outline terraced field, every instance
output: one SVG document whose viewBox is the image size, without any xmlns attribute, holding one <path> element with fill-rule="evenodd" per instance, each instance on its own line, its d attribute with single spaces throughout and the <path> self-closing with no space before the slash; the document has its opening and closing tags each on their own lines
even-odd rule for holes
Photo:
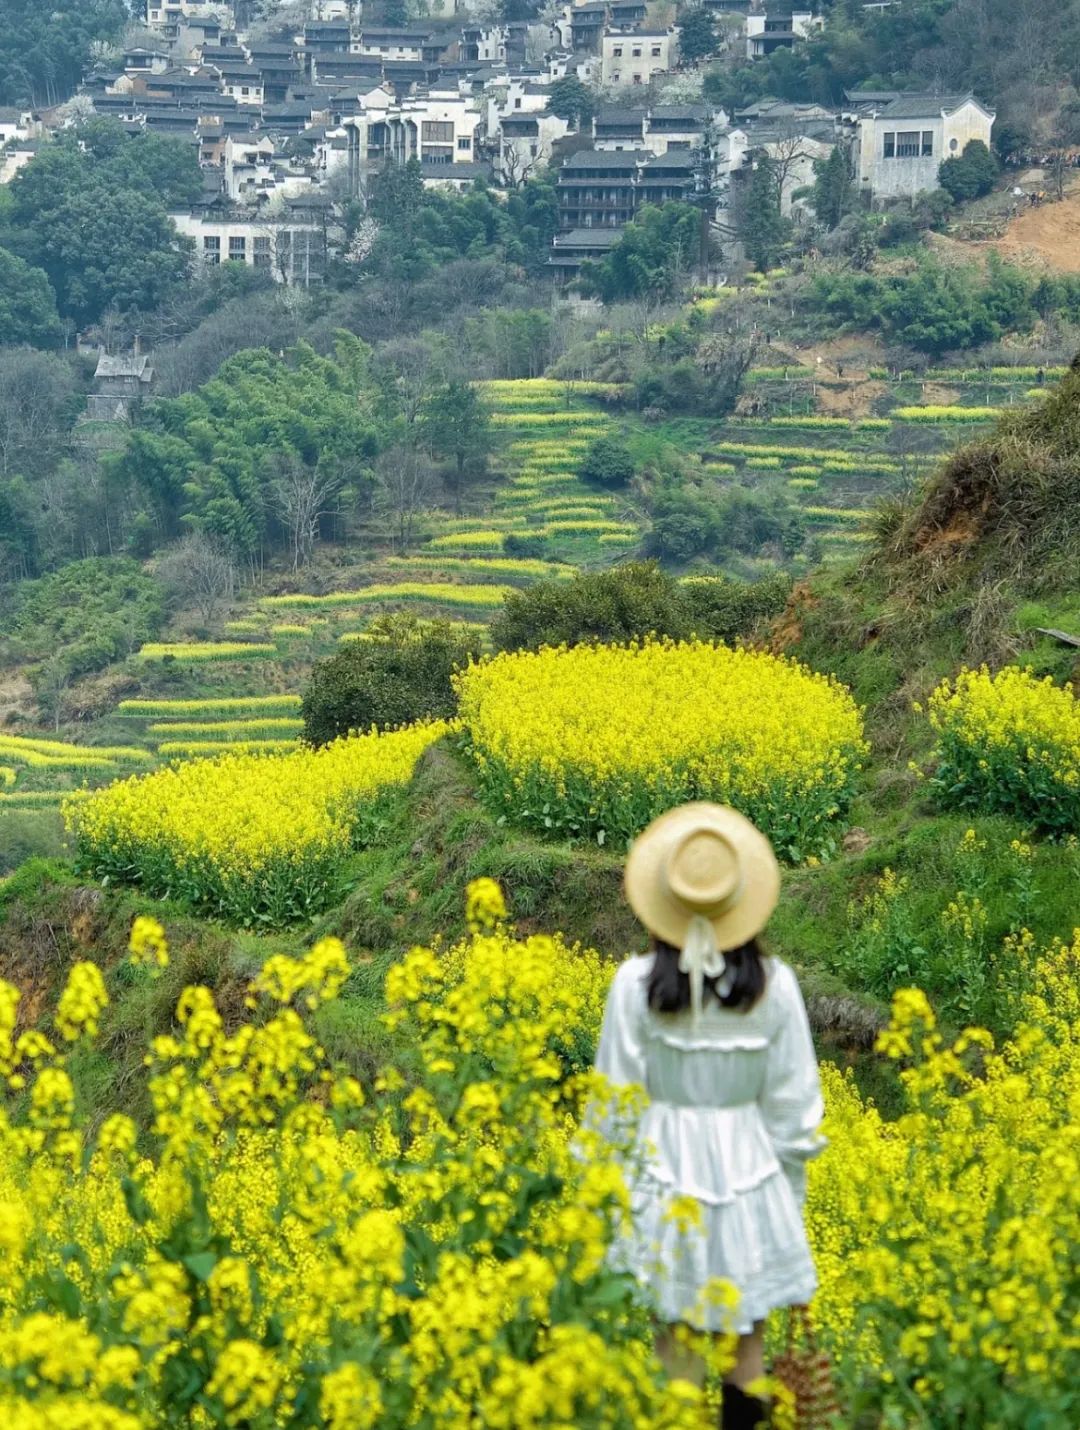
<svg viewBox="0 0 1080 1430">
<path fill-rule="evenodd" d="M 646 515 L 626 497 L 587 485 L 576 475 L 587 445 L 603 433 L 620 433 L 633 445 L 673 445 L 702 459 L 704 470 L 722 480 L 786 492 L 802 509 L 810 532 L 812 560 L 847 554 L 865 539 L 864 514 L 883 495 L 916 478 L 945 451 L 991 421 L 1002 409 L 1040 394 L 1059 372 L 1033 368 L 933 369 L 922 376 L 870 371 L 878 396 L 868 414 L 853 420 L 819 411 L 821 381 L 810 367 L 761 366 L 751 371 L 747 387 L 755 411 L 718 422 L 686 418 L 650 425 L 625 403 L 629 394 L 612 384 L 541 379 L 487 382 L 481 385 L 502 441 L 494 462 L 495 484 L 474 514 L 430 513 L 419 548 L 407 555 L 372 555 L 361 571 L 344 572 L 340 591 L 292 592 L 255 598 L 204 640 L 166 640 L 145 646 L 126 665 L 141 694 L 86 727 L 85 742 L 0 734 L 0 811 L 56 809 L 64 797 L 136 769 L 239 747 L 271 753 L 292 747 L 301 728 L 298 698 L 312 664 L 350 641 L 369 638 L 372 619 L 395 610 L 453 620 L 483 636 L 507 592 L 543 578 L 569 578 L 577 568 L 601 566 L 635 551 L 644 536 Z"/>
</svg>

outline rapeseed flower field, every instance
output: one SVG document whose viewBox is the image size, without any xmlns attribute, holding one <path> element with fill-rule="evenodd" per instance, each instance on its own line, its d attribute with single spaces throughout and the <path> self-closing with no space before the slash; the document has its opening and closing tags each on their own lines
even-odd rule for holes
<svg viewBox="0 0 1080 1430">
<path fill-rule="evenodd" d="M 623 844 L 660 812 L 685 800 L 701 798 L 734 804 L 760 825 L 786 857 L 796 861 L 831 849 L 855 788 L 864 751 L 860 711 L 841 685 L 779 656 L 697 642 L 652 641 L 623 647 L 584 646 L 500 655 L 465 671 L 457 680 L 460 706 L 484 795 L 496 812 L 525 827 Z"/>
<path fill-rule="evenodd" d="M 12 1426 L 136 1430 L 172 1425 L 469 1430 L 478 1424 L 501 1430 L 703 1430 L 716 1423 L 716 1392 L 665 1379 L 652 1352 L 649 1317 L 607 1255 L 629 1205 L 618 1158 L 627 1156 L 639 1099 L 633 1089 L 614 1094 L 588 1073 L 612 965 L 551 935 L 517 936 L 508 925 L 499 885 L 483 879 L 468 888 L 469 939 L 443 952 L 418 946 L 387 974 L 385 1024 L 404 1056 L 362 1080 L 333 1065 L 314 1030 L 321 1010 L 339 999 L 351 968 L 343 945 L 326 937 L 300 957 L 271 956 L 247 987 L 247 1016 L 227 1023 L 207 987 L 183 989 L 171 1031 L 150 1040 L 144 1077 L 151 1122 L 143 1137 L 126 1113 L 98 1108 L 91 1123 L 80 1112 L 78 1077 L 110 1012 L 110 989 L 95 962 L 72 965 L 51 1026 L 20 1032 L 18 988 L 0 981 L 0 1067 L 6 1105 L 0 1124 L 0 1232 L 5 1271 L 0 1346 L 0 1412 Z M 1014 950 L 1026 973 L 1017 1029 L 999 1050 L 978 1027 L 944 1038 L 922 993 L 899 991 L 877 1052 L 896 1066 L 907 1104 L 903 1117 L 889 1124 L 838 1069 L 823 1068 L 829 1148 L 809 1169 L 807 1221 L 822 1280 L 815 1311 L 847 1414 L 878 1426 L 911 1424 L 912 1405 L 934 1424 L 959 1415 L 988 1427 L 1072 1424 L 1080 1375 L 1080 1286 L 1074 1257 L 1080 1174 L 1074 1110 L 1080 1095 L 1080 941 L 1039 950 L 1021 934 Z M 135 919 L 125 980 L 155 980 L 170 963 L 166 934 L 153 918 Z M 591 1098 L 610 1103 L 615 1157 L 580 1119 Z M 731 1364 L 731 1342 L 709 1346 L 714 1374 Z M 786 1390 L 777 1384 L 778 1425 L 792 1427 Z M 736 1293 L 714 1282 L 709 1302 L 731 1307 Z M 670 1214 L 682 1237 L 696 1234 L 675 1200 Z"/>
<path fill-rule="evenodd" d="M 67 808 L 68 825 L 76 837 L 79 863 L 96 877 L 137 883 L 152 893 L 180 898 L 196 908 L 243 922 L 279 926 L 314 914 L 334 900 L 343 862 L 363 832 L 364 820 L 382 796 L 407 782 L 419 757 L 448 727 L 435 721 L 396 732 L 348 737 L 318 750 L 300 748 L 287 754 L 229 753 L 163 769 L 116 783 Z"/>
</svg>

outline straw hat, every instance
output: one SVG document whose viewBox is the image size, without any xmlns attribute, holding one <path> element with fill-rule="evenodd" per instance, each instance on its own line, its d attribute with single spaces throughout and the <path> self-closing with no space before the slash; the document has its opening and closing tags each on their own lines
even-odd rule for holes
<svg viewBox="0 0 1080 1430">
<path fill-rule="evenodd" d="M 654 820 L 631 845 L 625 871 L 625 893 L 635 914 L 652 935 L 677 948 L 682 948 L 693 918 L 701 915 L 712 927 L 718 950 L 731 950 L 747 942 L 764 928 L 779 898 L 781 871 L 769 840 L 744 816 L 732 808 L 698 801 L 671 810 Z"/>
</svg>

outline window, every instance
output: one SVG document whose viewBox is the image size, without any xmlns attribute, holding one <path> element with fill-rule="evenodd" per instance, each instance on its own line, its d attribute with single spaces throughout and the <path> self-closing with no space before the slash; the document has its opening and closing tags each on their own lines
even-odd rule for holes
<svg viewBox="0 0 1080 1430">
<path fill-rule="evenodd" d="M 623 47 L 621 45 L 613 47 L 613 57 L 617 58 L 621 58 L 623 54 Z"/>
<path fill-rule="evenodd" d="M 660 45 L 654 45 L 651 49 L 651 54 L 653 58 L 661 58 L 661 49 Z"/>
<path fill-rule="evenodd" d="M 242 86 L 241 91 L 242 96 L 248 96 L 250 92 L 249 86 Z"/>
<path fill-rule="evenodd" d="M 203 249 L 204 261 L 211 265 L 217 265 L 220 261 L 220 238 L 216 236 L 204 236 L 203 243 Z"/>
<path fill-rule="evenodd" d="M 253 258 L 254 266 L 258 268 L 267 268 L 271 266 L 271 245 L 269 236 L 258 236 L 253 239 Z"/>
<path fill-rule="evenodd" d="M 923 157 L 933 157 L 933 131 L 922 131 L 922 140 L 921 153 Z"/>
<path fill-rule="evenodd" d="M 613 83 L 619 84 L 621 76 L 619 71 L 615 71 L 612 76 Z"/>
<path fill-rule="evenodd" d="M 950 153 L 955 154 L 959 148 L 958 141 L 954 136 L 949 142 L 949 147 Z"/>
<path fill-rule="evenodd" d="M 895 146 L 896 136 L 895 132 L 886 132 L 884 135 L 884 158 L 891 158 L 895 157 Z"/>
<path fill-rule="evenodd" d="M 520 97 L 516 97 L 514 103 L 514 108 L 517 110 L 522 107 L 522 100 Z"/>
<path fill-rule="evenodd" d="M 230 236 L 229 241 L 229 259 L 242 262 L 246 260 L 246 238 L 242 236 Z"/>
<path fill-rule="evenodd" d="M 641 85 L 643 81 L 642 80 L 642 75 L 639 73 L 635 73 L 632 77 L 632 83 L 635 85 Z"/>
<path fill-rule="evenodd" d="M 896 158 L 907 158 L 918 157 L 920 152 L 920 131 L 902 131 L 897 134 Z"/>
<path fill-rule="evenodd" d="M 642 50 L 641 46 L 635 46 L 632 50 L 632 57 L 636 58 L 640 58 L 642 54 Z"/>
<path fill-rule="evenodd" d="M 440 143 L 451 144 L 454 139 L 454 126 L 452 122 L 438 121 L 422 121 L 422 140 L 425 144 L 432 143 Z"/>
<path fill-rule="evenodd" d="M 471 148 L 471 139 L 468 137 L 464 137 L 457 140 L 457 147 L 459 151 L 469 151 Z"/>
</svg>

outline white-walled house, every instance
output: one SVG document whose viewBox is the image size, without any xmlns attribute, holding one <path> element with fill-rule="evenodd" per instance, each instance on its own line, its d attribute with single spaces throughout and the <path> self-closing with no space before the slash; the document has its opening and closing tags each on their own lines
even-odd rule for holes
<svg viewBox="0 0 1080 1430">
<path fill-rule="evenodd" d="M 900 94 L 878 103 L 859 104 L 853 118 L 857 130 L 854 156 L 856 181 L 860 191 L 869 193 L 875 201 L 912 196 L 938 188 L 938 169 L 943 160 L 961 155 L 968 141 L 978 139 L 990 146 L 995 113 L 970 94 L 958 95 Z"/>
<path fill-rule="evenodd" d="M 678 57 L 677 32 L 673 29 L 663 31 L 621 30 L 605 31 L 601 39 L 601 84 L 605 87 L 615 88 L 647 86 L 655 75 L 666 73 L 674 69 Z"/>
<path fill-rule="evenodd" d="M 822 18 L 814 13 L 809 5 L 793 6 L 789 4 L 766 5 L 746 15 L 745 26 L 747 58 L 752 60 L 767 57 L 777 49 L 793 47 L 795 40 L 808 38 L 811 33 L 823 25 Z"/>
<path fill-rule="evenodd" d="M 230 209 L 218 203 L 206 209 L 172 213 L 170 217 L 179 234 L 192 240 L 195 250 L 196 272 L 205 271 L 227 261 L 238 262 L 267 271 L 277 282 L 303 287 L 322 280 L 325 271 L 327 252 L 325 213 L 316 208 L 280 201 L 260 211 L 249 207 Z"/>
</svg>

